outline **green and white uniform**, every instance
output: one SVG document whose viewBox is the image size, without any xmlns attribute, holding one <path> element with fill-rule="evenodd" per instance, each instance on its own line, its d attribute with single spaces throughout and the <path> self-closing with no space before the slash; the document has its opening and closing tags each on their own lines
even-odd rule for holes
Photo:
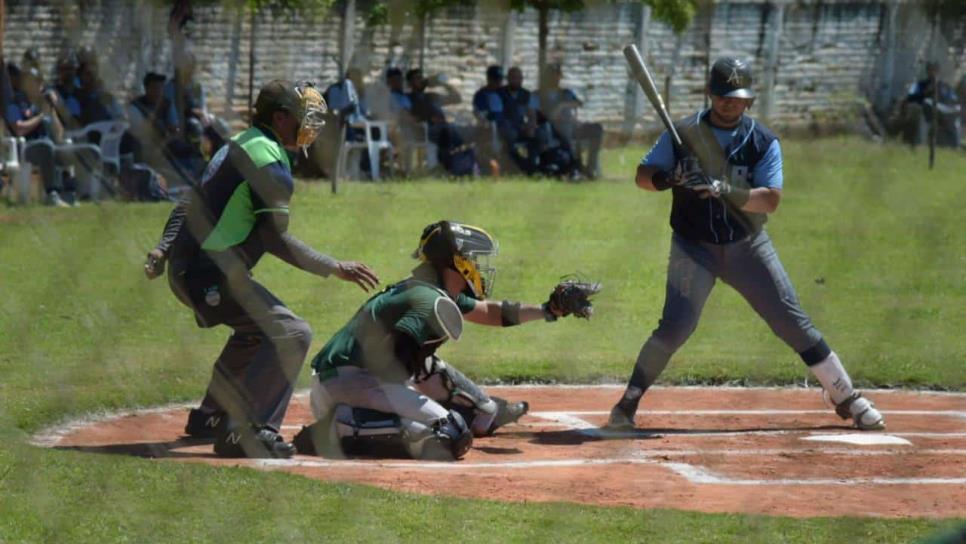
<svg viewBox="0 0 966 544">
<path fill-rule="evenodd" d="M 368 300 L 344 327 L 338 331 L 311 361 L 315 373 L 311 393 L 312 410 L 317 419 L 322 420 L 330 416 L 338 403 L 398 415 L 405 431 L 417 435 L 448 414 L 450 409 L 465 408 L 474 415 L 471 426 L 475 434 L 482 434 L 490 427 L 496 412 L 496 404 L 470 380 L 435 355 L 438 348 L 451 338 L 453 325 L 438 314 L 441 306 L 455 306 L 462 315 L 472 310 L 478 302 L 462 293 L 453 300 L 435 284 L 435 275 L 427 264 L 414 270 L 414 276 L 393 285 Z"/>
</svg>

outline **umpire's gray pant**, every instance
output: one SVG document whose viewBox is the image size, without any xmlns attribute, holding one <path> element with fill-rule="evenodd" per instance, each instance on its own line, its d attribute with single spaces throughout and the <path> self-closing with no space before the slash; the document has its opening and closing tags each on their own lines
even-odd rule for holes
<svg viewBox="0 0 966 544">
<path fill-rule="evenodd" d="M 273 427 L 277 432 L 280 428 L 292 395 L 295 383 L 311 343 L 312 334 L 309 325 L 285 306 L 277 297 L 255 281 L 251 281 L 248 288 L 239 294 L 246 311 L 224 321 L 233 331 L 214 366 L 211 380 L 201 407 L 208 411 L 223 411 L 229 414 L 232 425 L 246 422 Z"/>
<path fill-rule="evenodd" d="M 641 349 L 629 385 L 645 390 L 654 383 L 667 364 L 672 354 L 683 345 L 696 328 L 703 307 L 717 279 L 735 288 L 766 322 L 774 333 L 805 359 L 809 351 L 819 345 L 824 346 L 821 333 L 816 329 L 802 308 L 789 278 L 767 233 L 763 231 L 738 242 L 720 245 L 688 240 L 677 234 L 673 234 L 668 268 L 664 309 L 658 326 Z"/>
</svg>

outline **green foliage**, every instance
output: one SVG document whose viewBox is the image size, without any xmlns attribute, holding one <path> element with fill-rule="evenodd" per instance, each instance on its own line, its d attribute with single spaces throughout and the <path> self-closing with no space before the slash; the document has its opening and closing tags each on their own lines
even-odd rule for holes
<svg viewBox="0 0 966 544">
<path fill-rule="evenodd" d="M 685 29 L 693 18 L 698 0 L 640 0 L 652 8 L 654 18 L 666 23 L 679 33 Z M 528 7 L 538 10 L 553 10 L 567 12 L 579 11 L 586 8 L 586 2 L 582 0 L 510 0 L 511 9 L 522 11 Z"/>
</svg>

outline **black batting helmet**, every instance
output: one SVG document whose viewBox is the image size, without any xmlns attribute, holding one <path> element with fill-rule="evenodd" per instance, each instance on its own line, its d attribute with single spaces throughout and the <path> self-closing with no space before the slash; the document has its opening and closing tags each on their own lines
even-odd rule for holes
<svg viewBox="0 0 966 544">
<path fill-rule="evenodd" d="M 753 81 L 751 69 L 747 63 L 739 59 L 724 57 L 715 61 L 710 71 L 708 83 L 710 94 L 721 97 L 753 99 L 756 95 L 751 88 Z"/>
</svg>

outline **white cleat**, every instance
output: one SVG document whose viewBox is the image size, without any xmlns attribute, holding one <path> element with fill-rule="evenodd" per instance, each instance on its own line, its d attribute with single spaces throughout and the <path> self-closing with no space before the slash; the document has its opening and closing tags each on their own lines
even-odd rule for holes
<svg viewBox="0 0 966 544">
<path fill-rule="evenodd" d="M 843 419 L 852 419 L 856 428 L 865 431 L 871 431 L 884 430 L 886 427 L 882 414 L 875 408 L 874 404 L 864 397 L 858 392 L 853 392 L 852 395 L 840 403 L 835 407 L 836 413 Z"/>
</svg>

